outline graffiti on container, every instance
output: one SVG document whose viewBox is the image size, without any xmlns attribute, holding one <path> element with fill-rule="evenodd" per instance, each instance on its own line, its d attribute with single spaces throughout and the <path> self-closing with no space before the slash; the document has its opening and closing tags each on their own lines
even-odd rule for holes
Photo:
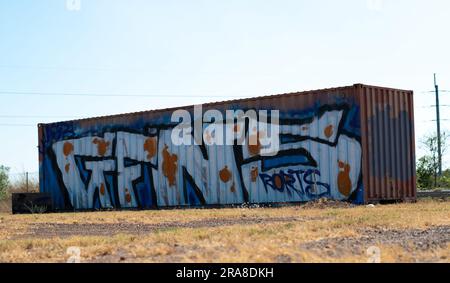
<svg viewBox="0 0 450 283">
<path fill-rule="evenodd" d="M 306 194 L 310 198 L 326 197 L 330 195 L 331 190 L 329 184 L 318 182 L 316 178 L 320 178 L 320 170 L 310 169 L 308 170 L 289 170 L 286 172 L 282 170 L 277 173 L 272 175 L 264 174 L 260 174 L 261 180 L 263 181 L 266 191 L 270 188 L 282 192 L 286 192 L 290 197 L 294 193 L 298 193 L 300 197 Z"/>
<path fill-rule="evenodd" d="M 179 124 L 171 124 L 143 125 L 141 130 L 121 128 L 116 130 L 111 128 L 99 133 L 89 133 L 84 136 L 73 136 L 69 139 L 59 140 L 51 145 L 52 161 L 56 166 L 58 179 L 71 206 L 77 209 L 108 208 L 144 208 L 185 205 L 236 204 L 247 202 L 302 202 L 324 197 L 346 200 L 359 189 L 361 174 L 361 147 L 358 135 L 351 133 L 349 124 L 355 114 L 351 115 L 348 105 L 324 106 L 300 119 L 280 119 L 279 135 L 280 143 L 276 155 L 261 155 L 261 148 L 268 133 L 249 128 L 245 123 L 235 124 L 232 128 L 235 132 L 242 131 L 248 140 L 256 131 L 256 143 L 225 145 L 207 143 L 197 144 L 193 142 L 186 145 L 177 145 L 172 142 L 173 131 Z M 206 124 L 203 128 L 207 130 L 210 125 Z"/>
</svg>

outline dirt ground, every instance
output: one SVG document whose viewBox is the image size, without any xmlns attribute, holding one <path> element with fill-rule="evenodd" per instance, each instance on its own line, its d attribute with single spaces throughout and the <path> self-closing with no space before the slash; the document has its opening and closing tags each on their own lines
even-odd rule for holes
<svg viewBox="0 0 450 283">
<path fill-rule="evenodd" d="M 79 261 L 84 262 L 366 262 L 370 261 L 391 262 L 450 262 L 450 202 L 440 200 L 423 200 L 414 204 L 383 205 L 372 207 L 320 201 L 301 206 L 278 208 L 255 208 L 137 211 L 49 214 L 19 215 L 0 213 L 0 262 L 65 262 L 73 256 L 73 246 L 79 251 Z"/>
<path fill-rule="evenodd" d="M 7 213 L 11 211 L 11 199 L 9 198 L 7 198 L 3 200 L 0 200 L 0 213 Z"/>
<path fill-rule="evenodd" d="M 178 222 L 174 222 L 151 224 L 140 224 L 122 223 L 100 224 L 102 223 L 90 224 L 81 223 L 73 224 L 47 223 L 30 224 L 28 231 L 20 237 L 26 238 L 29 237 L 38 238 L 59 237 L 82 236 L 106 236 L 122 234 L 144 235 L 148 233 L 178 228 L 190 228 L 194 229 L 199 228 L 225 227 L 235 225 L 247 225 L 271 223 L 291 222 L 305 220 L 309 220 L 306 218 L 287 217 L 281 218 L 276 217 L 272 218 L 266 218 L 250 217 L 252 218 L 233 219 L 207 218 L 200 221 Z"/>
</svg>

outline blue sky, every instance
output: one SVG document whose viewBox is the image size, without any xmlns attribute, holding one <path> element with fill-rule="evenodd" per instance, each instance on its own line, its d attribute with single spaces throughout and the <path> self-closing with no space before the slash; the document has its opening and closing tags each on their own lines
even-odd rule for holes
<svg viewBox="0 0 450 283">
<path fill-rule="evenodd" d="M 426 107 L 435 103 L 433 94 L 423 92 L 433 89 L 433 73 L 437 72 L 441 89 L 450 90 L 450 40 L 448 36 L 450 1 L 362 0 L 325 1 L 276 0 L 173 0 L 169 1 L 129 0 L 81 0 L 81 9 L 77 11 L 67 9 L 66 0 L 0 0 L 0 163 L 11 167 L 12 173 L 26 171 L 35 172 L 38 168 L 37 143 L 37 128 L 33 124 L 76 118 L 137 111 L 215 101 L 231 98 L 257 96 L 362 83 L 415 90 L 417 145 L 422 136 L 435 128 L 433 108 Z M 123 94 L 151 94 L 159 97 L 105 97 L 39 96 L 11 94 L 16 92 Z M 450 93 L 442 94 L 442 104 L 450 104 Z M 450 119 L 449 108 L 443 107 L 442 119 Z M 443 121 L 443 129 L 449 129 L 447 121 Z M 20 117 L 16 116 L 52 116 L 48 117 Z"/>
</svg>

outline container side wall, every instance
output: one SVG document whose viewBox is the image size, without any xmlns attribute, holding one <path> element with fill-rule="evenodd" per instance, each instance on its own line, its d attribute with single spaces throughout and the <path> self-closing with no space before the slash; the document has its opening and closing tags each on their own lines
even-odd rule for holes
<svg viewBox="0 0 450 283">
<path fill-rule="evenodd" d="M 354 86 L 348 87 L 203 105 L 201 116 L 196 115 L 194 107 L 161 110 L 42 125 L 41 191 L 52 193 L 56 209 L 134 208 L 229 205 L 247 203 L 268 203 L 305 202 L 324 197 L 363 203 L 361 127 L 359 98 Z M 189 122 L 185 125 L 193 127 L 196 121 L 204 121 L 202 145 L 194 144 L 193 134 L 186 134 L 187 145 L 177 145 L 172 136 L 180 126 L 179 121 L 171 121 L 174 110 L 184 110 Z M 264 121 L 264 111 L 268 111 L 269 121 L 275 116 L 275 110 L 279 110 L 280 133 L 277 147 L 275 140 L 270 139 L 272 131 Z M 226 118 L 227 110 L 232 110 L 230 130 L 233 136 L 214 125 L 206 114 L 207 110 L 217 110 L 214 120 L 222 121 Z M 254 112 L 259 123 L 257 127 L 253 127 L 249 119 L 237 120 L 239 110 L 251 117 Z M 224 141 L 233 141 L 232 145 L 212 144 L 217 134 L 223 132 Z M 276 155 L 265 156 L 262 151 L 272 146 L 276 147 Z M 248 140 L 254 136 L 259 137 L 256 145 L 249 145 Z M 243 145 L 236 145 L 237 137 L 241 137 L 247 142 Z"/>
<path fill-rule="evenodd" d="M 360 94 L 362 109 L 361 114 L 362 128 L 364 133 L 362 138 L 363 150 L 363 172 L 365 188 L 365 201 L 369 202 L 401 200 L 410 201 L 416 198 L 415 148 L 414 127 L 413 92 L 376 87 L 356 86 Z"/>
</svg>

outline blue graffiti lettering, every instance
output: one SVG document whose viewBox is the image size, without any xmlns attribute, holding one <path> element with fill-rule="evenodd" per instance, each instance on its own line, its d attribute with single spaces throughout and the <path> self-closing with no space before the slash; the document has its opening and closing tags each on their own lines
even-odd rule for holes
<svg viewBox="0 0 450 283">
<path fill-rule="evenodd" d="M 286 192 L 291 196 L 294 192 L 301 197 L 305 195 L 312 199 L 330 196 L 331 192 L 330 185 L 322 182 L 317 182 L 317 177 L 320 177 L 320 171 L 315 169 L 310 169 L 308 170 L 288 170 L 287 173 L 285 171 L 281 170 L 277 173 L 270 175 L 261 173 L 259 175 L 264 185 L 266 192 L 270 189 L 280 192 Z"/>
<path fill-rule="evenodd" d="M 320 171 L 315 169 L 311 169 L 311 170 L 306 171 L 303 177 L 304 182 L 307 184 L 305 191 L 308 197 L 312 199 L 314 198 L 318 198 L 329 197 L 331 194 L 331 189 L 329 185 L 321 182 L 317 182 L 316 177 L 316 176 L 320 177 L 321 175 Z M 325 189 L 325 191 L 322 190 Z"/>
</svg>

